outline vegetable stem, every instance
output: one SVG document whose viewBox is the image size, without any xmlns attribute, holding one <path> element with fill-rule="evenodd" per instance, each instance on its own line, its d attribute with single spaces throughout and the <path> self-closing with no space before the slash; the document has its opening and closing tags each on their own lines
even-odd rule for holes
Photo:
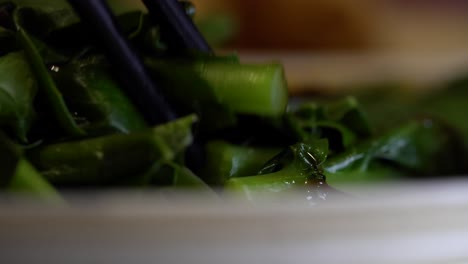
<svg viewBox="0 0 468 264">
<path fill-rule="evenodd" d="M 283 115 L 287 107 L 288 97 L 287 85 L 282 65 L 276 63 L 266 64 L 241 64 L 229 62 L 207 61 L 185 62 L 174 62 L 149 59 L 145 62 L 152 71 L 161 81 L 167 89 L 167 93 L 175 100 L 187 105 L 197 102 L 204 103 L 218 103 L 237 113 L 264 116 L 273 116 L 277 117 Z"/>
</svg>

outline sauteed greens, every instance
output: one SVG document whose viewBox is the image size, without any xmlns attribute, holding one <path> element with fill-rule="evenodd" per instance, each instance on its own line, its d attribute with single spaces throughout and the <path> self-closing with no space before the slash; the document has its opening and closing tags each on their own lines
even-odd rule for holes
<svg viewBox="0 0 468 264">
<path fill-rule="evenodd" d="M 341 188 L 341 183 L 357 183 L 420 178 L 466 173 L 464 139 L 468 138 L 468 126 L 461 117 L 465 95 L 463 82 L 459 82 L 443 92 L 405 103 L 398 96 L 366 95 L 354 97 L 346 96 L 329 100 L 314 98 L 304 103 L 289 103 L 287 85 L 282 67 L 279 63 L 244 64 L 235 56 L 210 56 L 192 53 L 176 54 L 165 41 L 170 33 L 151 21 L 144 11 L 124 12 L 118 15 L 117 21 L 180 116 L 178 120 L 152 127 L 148 125 L 121 88 L 118 79 L 110 64 L 66 1 L 18 1 L 0 1 L 0 180 L 3 192 L 22 192 L 42 199 L 59 200 L 62 189 L 133 188 L 163 190 L 175 188 L 191 188 L 207 193 L 235 192 L 253 200 L 290 191 L 305 191 L 307 200 L 320 201 Z M 187 159 L 185 154 L 195 141 L 203 150 L 196 162 Z M 193 12 L 193 7 L 186 4 L 188 12 Z"/>
</svg>

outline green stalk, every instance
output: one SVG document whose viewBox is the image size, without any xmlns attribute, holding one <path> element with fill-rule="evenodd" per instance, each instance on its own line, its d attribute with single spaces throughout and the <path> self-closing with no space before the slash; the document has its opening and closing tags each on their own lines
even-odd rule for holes
<svg viewBox="0 0 468 264">
<path fill-rule="evenodd" d="M 227 180 L 232 177 L 238 177 L 254 175 L 259 172 L 262 167 L 270 160 L 282 150 L 278 148 L 272 148 L 234 145 L 223 141 L 211 141 L 206 146 L 206 165 L 203 171 L 203 177 L 209 184 L 222 185 Z"/>
<path fill-rule="evenodd" d="M 182 62 L 173 62 L 148 59 L 145 63 L 153 73 L 163 83 L 163 87 L 174 100 L 191 107 L 193 102 L 204 103 L 215 103 L 223 105 L 236 113 L 262 116 L 275 117 L 283 115 L 287 106 L 288 96 L 287 85 L 282 65 L 277 63 L 267 64 L 243 64 L 214 61 Z"/>
<path fill-rule="evenodd" d="M 239 194 L 244 196 L 249 200 L 257 200 L 266 197 L 270 197 L 291 190 L 305 190 L 307 194 L 314 198 L 320 197 L 323 193 L 321 188 L 325 185 L 325 177 L 321 166 L 326 158 L 328 145 L 326 140 L 318 140 L 311 144 L 298 143 L 290 147 L 278 155 L 264 166 L 264 168 L 255 176 L 230 178 L 225 185 L 225 190 L 231 193 Z"/>
<path fill-rule="evenodd" d="M 255 200 L 257 196 L 262 196 L 286 191 L 307 184 L 307 177 L 299 172 L 295 166 L 291 165 L 279 171 L 274 173 L 263 175 L 244 177 L 232 178 L 227 181 L 225 186 L 225 190 L 245 195 L 250 200 Z"/>
<path fill-rule="evenodd" d="M 28 152 L 28 156 L 31 161 L 48 180 L 54 184 L 71 185 L 83 185 L 118 184 L 129 182 L 138 182 L 137 177 L 146 173 L 155 163 L 171 161 L 192 142 L 191 126 L 194 121 L 194 115 L 170 123 L 140 132 L 128 134 L 117 134 L 72 142 L 68 142 L 39 147 Z"/>
</svg>

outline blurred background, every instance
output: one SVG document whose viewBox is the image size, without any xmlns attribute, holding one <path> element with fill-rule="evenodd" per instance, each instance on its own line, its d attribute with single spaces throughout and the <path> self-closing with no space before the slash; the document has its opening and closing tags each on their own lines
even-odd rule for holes
<svg viewBox="0 0 468 264">
<path fill-rule="evenodd" d="M 292 91 L 296 92 L 327 88 L 326 90 L 343 89 L 344 84 L 382 82 L 395 79 L 410 83 L 412 87 L 426 87 L 431 83 L 454 76 L 468 68 L 468 0 L 282 0 L 192 0 L 197 9 L 196 21 L 206 38 L 217 48 L 236 51 L 247 60 L 260 61 L 271 59 L 280 60 L 285 66 Z"/>
<path fill-rule="evenodd" d="M 250 49 L 337 50 L 341 51 L 374 50 L 443 51 L 457 49 L 464 49 L 468 43 L 468 0 L 311 0 L 307 1 L 301 0 L 192 0 L 197 7 L 198 13 L 196 18 L 211 41 L 217 41 L 235 48 Z M 206 26 L 214 21 L 218 21 L 218 27 L 226 27 L 217 37 Z"/>
<path fill-rule="evenodd" d="M 253 61 L 278 60 L 284 64 L 291 91 L 296 92 L 307 92 L 312 90 L 333 91 L 358 86 L 362 83 L 385 82 L 396 80 L 408 83 L 413 89 L 422 88 L 426 89 L 435 82 L 451 78 L 468 70 L 468 0 L 263 0 L 192 0 L 198 10 L 195 20 L 200 29 L 210 43 L 220 51 L 237 52 L 244 61 Z M 139 0 L 120 0 L 134 5 Z"/>
</svg>

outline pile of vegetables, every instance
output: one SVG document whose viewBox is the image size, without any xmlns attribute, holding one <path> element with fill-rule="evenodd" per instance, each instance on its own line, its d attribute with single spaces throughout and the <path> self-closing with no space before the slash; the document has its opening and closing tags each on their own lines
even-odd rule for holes
<svg viewBox="0 0 468 264">
<path fill-rule="evenodd" d="M 108 61 L 66 1 L 0 1 L 0 180 L 3 192 L 19 192 L 47 200 L 60 200 L 62 191 L 90 189 L 131 188 L 162 190 L 188 188 L 215 196 L 231 191 L 252 200 L 275 196 L 292 191 L 304 192 L 306 199 L 315 202 L 325 200 L 329 194 L 337 193 L 342 183 L 376 182 L 465 173 L 463 133 L 441 117 L 434 118 L 435 108 L 416 118 L 407 118 L 422 109 L 422 100 L 397 117 L 406 117 L 389 125 L 390 115 L 382 113 L 376 100 L 361 99 L 366 103 L 361 105 L 356 97 L 346 96 L 331 99 L 315 98 L 308 102 L 290 103 L 283 69 L 280 63 L 242 64 L 236 55 L 216 56 L 190 52 L 182 53 L 174 52 L 167 40 L 171 34 L 152 21 L 144 11 L 121 12 L 117 18 L 119 24 L 176 110 L 180 119 L 153 127 L 148 124 L 120 87 L 119 78 Z M 194 8 L 185 2 L 190 15 Z"/>
</svg>

